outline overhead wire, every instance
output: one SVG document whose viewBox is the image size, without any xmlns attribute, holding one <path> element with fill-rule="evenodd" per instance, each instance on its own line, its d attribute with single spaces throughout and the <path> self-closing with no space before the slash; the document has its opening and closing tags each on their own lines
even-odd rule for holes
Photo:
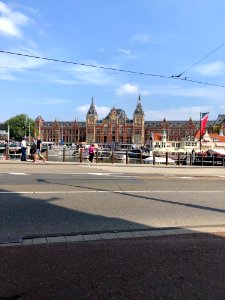
<svg viewBox="0 0 225 300">
<path fill-rule="evenodd" d="M 80 63 L 72 61 L 63 60 L 52 58 L 38 56 L 20 53 L 16 52 L 12 52 L 3 50 L 0 50 L 0 53 L 13 55 L 25 57 L 32 58 L 49 61 L 58 62 L 68 64 L 76 65 L 100 69 L 113 71 L 126 73 L 139 75 L 155 77 L 167 79 L 174 79 L 186 81 L 200 84 L 218 87 L 225 88 L 225 86 L 206 82 L 192 80 L 186 77 L 184 78 L 180 78 L 180 76 L 169 76 L 157 74 L 148 73 L 136 71 L 121 69 L 114 68 L 97 65 L 82 63 Z"/>
<path fill-rule="evenodd" d="M 225 42 L 223 43 L 215 48 L 215 49 L 211 51 L 206 55 L 193 64 L 182 72 L 177 75 L 173 75 L 172 77 L 178 78 L 182 76 L 185 73 L 191 69 L 204 60 L 208 57 L 213 53 L 217 51 L 218 49 L 222 48 L 225 44 Z"/>
</svg>

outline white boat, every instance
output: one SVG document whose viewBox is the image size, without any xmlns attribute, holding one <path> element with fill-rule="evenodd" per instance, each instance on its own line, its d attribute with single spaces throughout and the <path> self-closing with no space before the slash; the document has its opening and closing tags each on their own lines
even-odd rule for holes
<svg viewBox="0 0 225 300">
<path fill-rule="evenodd" d="M 126 160 L 126 153 L 121 151 L 115 151 L 114 154 L 114 159 L 119 160 Z"/>
<path fill-rule="evenodd" d="M 158 164 L 166 164 L 166 157 L 157 157 L 156 155 L 155 159 L 155 163 Z M 151 156 L 146 158 L 143 160 L 146 164 L 147 163 L 153 164 L 153 156 Z M 170 158 L 168 158 L 168 164 L 176 164 L 176 161 Z"/>
</svg>

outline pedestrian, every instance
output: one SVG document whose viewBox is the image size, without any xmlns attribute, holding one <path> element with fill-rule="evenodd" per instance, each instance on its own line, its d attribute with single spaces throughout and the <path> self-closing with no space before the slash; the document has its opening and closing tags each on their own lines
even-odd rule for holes
<svg viewBox="0 0 225 300">
<path fill-rule="evenodd" d="M 89 160 L 92 164 L 93 161 L 94 155 L 94 145 L 92 144 L 89 148 Z"/>
<path fill-rule="evenodd" d="M 32 158 L 34 163 L 36 159 L 37 154 L 36 156 L 37 144 L 36 139 L 33 138 L 32 141 L 31 150 L 30 148 L 31 160 Z"/>
<path fill-rule="evenodd" d="M 41 153 L 42 146 L 42 142 L 39 136 L 38 135 L 36 142 L 36 154 L 34 160 L 35 163 L 37 163 L 39 158 L 41 158 L 43 161 L 44 163 L 46 160 L 42 154 Z"/>
<path fill-rule="evenodd" d="M 26 152 L 27 146 L 25 137 L 24 137 L 21 142 L 21 161 L 26 161 L 27 160 L 26 157 Z"/>
</svg>

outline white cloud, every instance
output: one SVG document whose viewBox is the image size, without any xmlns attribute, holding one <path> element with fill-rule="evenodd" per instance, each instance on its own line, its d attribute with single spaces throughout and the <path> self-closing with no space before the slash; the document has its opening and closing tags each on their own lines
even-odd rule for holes
<svg viewBox="0 0 225 300">
<path fill-rule="evenodd" d="M 108 85 L 112 82 L 112 78 L 110 74 L 106 71 L 103 69 L 86 66 L 77 65 L 77 66 L 70 67 L 66 69 L 63 70 L 65 70 L 64 77 L 58 78 L 59 77 L 49 79 L 53 82 L 69 85 L 78 85 L 76 84 L 83 85 L 97 85 L 95 86 L 102 85 Z M 95 65 L 99 65 L 96 63 L 88 63 L 86 64 Z"/>
<path fill-rule="evenodd" d="M 41 99 L 32 99 L 32 102 L 30 99 L 26 99 L 22 98 L 24 99 L 17 99 L 17 102 L 21 104 L 21 103 L 26 104 L 30 104 L 35 105 L 33 104 L 46 105 L 51 105 L 64 104 L 71 103 L 71 100 L 62 99 L 58 98 Z"/>
<path fill-rule="evenodd" d="M 138 34 L 134 35 L 131 39 L 132 42 L 138 42 L 144 44 L 148 44 L 150 41 L 149 36 L 146 34 Z"/>
<path fill-rule="evenodd" d="M 101 106 L 96 106 L 96 110 L 98 114 L 98 117 L 101 118 L 105 118 L 108 113 L 109 113 L 110 109 L 109 107 Z"/>
<path fill-rule="evenodd" d="M 225 95 L 225 89 L 221 88 L 211 87 L 205 86 L 197 87 L 191 87 L 191 88 L 183 86 L 177 85 L 158 85 L 156 86 L 151 86 L 149 93 L 151 96 L 154 95 L 159 95 L 188 97 L 193 99 L 194 98 L 202 98 L 213 101 L 223 101 L 224 103 Z"/>
<path fill-rule="evenodd" d="M 194 121 L 198 121 L 200 117 L 200 112 L 209 111 L 211 116 L 215 115 L 214 114 L 214 107 L 210 106 L 194 106 L 186 107 L 174 108 L 170 108 L 159 110 L 153 110 L 145 111 L 145 119 L 148 120 L 155 120 L 160 121 L 164 119 L 165 117 L 167 121 L 173 120 L 189 120 L 190 116 Z"/>
<path fill-rule="evenodd" d="M 33 58 L 19 56 L 7 54 L 6 55 L 5 53 L 0 55 L 0 61 L 1 71 L 0 78 L 6 80 L 11 80 L 12 78 L 16 79 L 16 73 L 21 73 L 25 72 L 25 70 L 30 68 L 30 69 L 39 67 L 46 64 L 48 62 L 41 60 L 40 60 Z M 11 51 L 14 52 L 22 52 L 31 55 L 37 56 L 41 56 L 36 52 L 28 48 L 22 48 Z"/>
<path fill-rule="evenodd" d="M 0 20 L 0 34 L 8 36 L 13 36 L 18 38 L 22 37 L 22 33 L 20 27 L 21 26 L 29 24 L 31 21 L 31 19 L 25 15 L 19 12 L 13 11 L 6 4 L 1 1 L 0 2 L 0 15 L 1 13 Z"/>
<path fill-rule="evenodd" d="M 66 85 L 78 85 L 79 83 L 79 82 L 75 80 L 63 79 L 53 79 L 52 82 L 53 82 Z"/>
<path fill-rule="evenodd" d="M 104 53 L 105 51 L 105 49 L 103 48 L 99 48 L 95 50 L 100 53 Z"/>
<path fill-rule="evenodd" d="M 4 17 L 0 17 L 0 34 L 2 33 L 4 35 L 10 35 L 18 37 L 21 37 L 21 33 L 20 31 L 10 19 Z"/>
<path fill-rule="evenodd" d="M 107 114 L 109 113 L 110 109 L 109 107 L 101 106 L 96 106 L 95 104 L 95 106 L 98 116 L 100 119 L 106 117 Z M 82 106 L 78 106 L 75 110 L 81 114 L 86 116 L 87 113 L 90 107 L 90 104 L 86 104 Z"/>
<path fill-rule="evenodd" d="M 133 85 L 133 84 L 128 83 L 123 85 L 122 85 L 118 88 L 116 89 L 116 93 L 118 96 L 129 95 L 137 95 L 139 94 L 144 96 L 149 95 L 149 91 L 147 90 L 140 90 L 138 86 L 137 85 Z"/>
<path fill-rule="evenodd" d="M 130 84 L 131 83 L 126 83 L 128 84 L 121 85 L 116 91 L 117 95 L 119 95 L 119 96 L 128 94 L 131 95 L 137 95 L 139 90 L 138 86 Z"/>
<path fill-rule="evenodd" d="M 225 75 L 225 66 L 224 62 L 220 61 L 219 61 L 203 65 L 193 68 L 193 70 L 194 70 L 202 75 L 215 76 L 221 75 Z"/>
<path fill-rule="evenodd" d="M 90 107 L 90 104 L 84 104 L 86 105 L 78 106 L 76 109 L 76 111 L 82 114 L 86 114 L 88 111 Z"/>
<path fill-rule="evenodd" d="M 68 100 L 56 98 L 54 99 L 48 99 L 44 102 L 47 104 L 60 104 L 71 103 L 71 100 Z"/>
<path fill-rule="evenodd" d="M 121 49 L 117 49 L 117 51 L 127 55 L 131 54 L 131 51 L 129 50 L 123 49 L 119 48 Z"/>
</svg>

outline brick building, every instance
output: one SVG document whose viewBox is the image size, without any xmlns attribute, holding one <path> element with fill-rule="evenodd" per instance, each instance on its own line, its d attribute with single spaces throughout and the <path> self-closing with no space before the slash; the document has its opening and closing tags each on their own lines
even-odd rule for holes
<svg viewBox="0 0 225 300">
<path fill-rule="evenodd" d="M 161 135 L 164 139 L 164 141 L 170 141 L 170 144 L 174 147 L 179 148 L 181 144 L 181 141 L 193 141 L 199 128 L 200 121 L 193 121 L 191 118 L 186 121 L 169 121 L 165 119 L 161 121 L 145 121 L 145 117 L 141 102 L 141 97 L 139 96 L 137 104 L 133 114 L 133 118 L 129 119 L 124 110 L 113 107 L 105 118 L 99 120 L 93 98 L 86 116 L 86 121 L 81 122 L 76 120 L 72 121 L 61 121 L 57 120 L 53 121 L 46 121 L 40 116 L 37 117 L 35 121 L 36 127 L 36 132 L 42 133 L 41 134 L 43 141 L 47 141 L 57 143 L 63 142 L 67 144 L 73 144 L 85 143 L 89 144 L 93 143 L 104 144 L 133 144 L 140 145 L 151 144 L 152 139 L 156 133 Z M 208 133 L 219 133 L 225 135 L 225 115 L 220 114 L 215 121 L 208 121 L 207 126 Z M 161 148 L 163 145 L 161 142 Z"/>
</svg>

